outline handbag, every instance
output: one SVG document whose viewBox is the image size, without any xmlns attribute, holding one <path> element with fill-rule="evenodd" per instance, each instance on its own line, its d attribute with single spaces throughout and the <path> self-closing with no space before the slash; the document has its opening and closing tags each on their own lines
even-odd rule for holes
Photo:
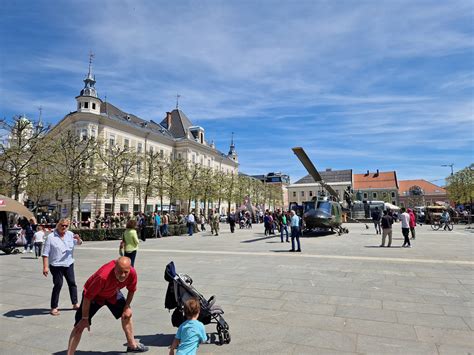
<svg viewBox="0 0 474 355">
<path fill-rule="evenodd" d="M 25 236 L 23 234 L 19 234 L 17 237 L 15 244 L 18 246 L 25 246 L 27 243 Z"/>
</svg>

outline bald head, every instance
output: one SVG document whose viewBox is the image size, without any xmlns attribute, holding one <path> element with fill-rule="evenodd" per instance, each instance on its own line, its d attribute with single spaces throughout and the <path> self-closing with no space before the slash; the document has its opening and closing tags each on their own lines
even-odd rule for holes
<svg viewBox="0 0 474 355">
<path fill-rule="evenodd" d="M 115 270 L 114 268 L 115 275 L 118 281 L 123 282 L 126 280 L 130 272 L 131 268 L 131 259 L 125 256 L 121 257 L 116 260 Z"/>
</svg>

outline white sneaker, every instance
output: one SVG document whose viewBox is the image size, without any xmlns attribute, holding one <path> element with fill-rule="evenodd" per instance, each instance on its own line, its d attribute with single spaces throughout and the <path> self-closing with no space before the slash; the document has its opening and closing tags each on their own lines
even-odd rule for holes
<svg viewBox="0 0 474 355">
<path fill-rule="evenodd" d="M 31 249 L 30 248 L 29 253 L 33 253 L 33 250 Z"/>
<path fill-rule="evenodd" d="M 22 253 L 26 253 L 26 252 L 25 248 L 22 252 Z"/>
</svg>

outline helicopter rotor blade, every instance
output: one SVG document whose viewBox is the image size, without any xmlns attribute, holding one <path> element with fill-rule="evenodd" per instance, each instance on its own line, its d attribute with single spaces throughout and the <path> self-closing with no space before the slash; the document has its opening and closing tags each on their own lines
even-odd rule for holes
<svg viewBox="0 0 474 355">
<path fill-rule="evenodd" d="M 302 147 L 294 147 L 292 149 L 294 153 L 299 159 L 308 172 L 313 178 L 315 182 L 319 182 L 332 196 L 339 200 L 339 196 L 331 186 L 324 182 L 324 181 L 314 165 L 307 155 Z"/>
</svg>

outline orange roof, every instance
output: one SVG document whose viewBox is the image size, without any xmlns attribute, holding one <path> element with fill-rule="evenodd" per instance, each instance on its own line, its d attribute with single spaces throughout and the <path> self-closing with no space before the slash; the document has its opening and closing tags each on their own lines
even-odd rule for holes
<svg viewBox="0 0 474 355">
<path fill-rule="evenodd" d="M 417 180 L 403 180 L 399 182 L 399 190 L 400 196 L 408 195 L 408 191 L 414 186 L 420 187 L 423 191 L 425 195 L 442 195 L 447 193 L 445 189 L 423 179 L 419 179 Z"/>
<path fill-rule="evenodd" d="M 374 189 L 397 189 L 398 185 L 395 171 L 391 171 L 387 172 L 372 173 L 360 174 L 353 174 L 354 183 L 353 187 L 355 190 Z"/>
</svg>

